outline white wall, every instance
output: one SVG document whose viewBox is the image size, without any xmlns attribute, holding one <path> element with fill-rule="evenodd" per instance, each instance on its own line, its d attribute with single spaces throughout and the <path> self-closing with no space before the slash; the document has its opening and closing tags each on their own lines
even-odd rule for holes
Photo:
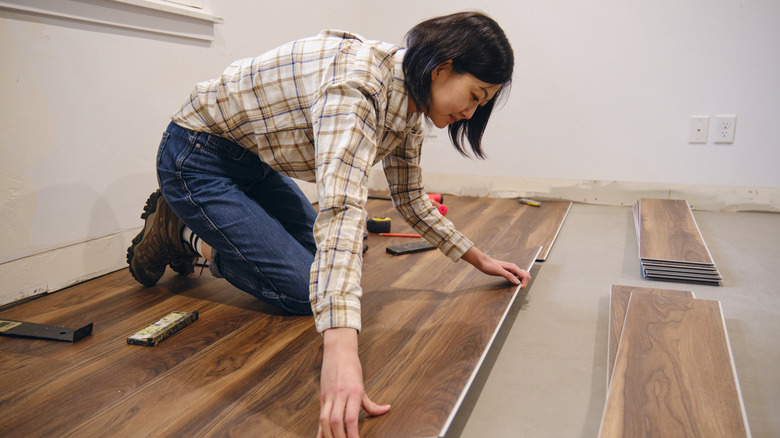
<svg viewBox="0 0 780 438">
<path fill-rule="evenodd" d="M 426 17 L 471 8 L 487 11 L 502 24 L 514 46 L 517 67 L 511 96 L 492 121 L 485 138 L 489 160 L 479 162 L 460 158 L 439 132 L 432 132 L 423 161 L 431 190 L 471 194 L 522 193 L 567 197 L 591 202 L 595 197 L 628 199 L 640 192 L 666 193 L 668 189 L 713 201 L 778 211 L 780 146 L 774 126 L 780 119 L 780 57 L 776 56 L 780 41 L 780 2 L 773 0 L 708 0 L 632 2 L 614 0 L 533 2 L 399 1 L 382 6 L 366 1 L 237 2 L 206 0 L 208 10 L 225 21 L 215 26 L 213 44 L 11 11 L 0 6 L 0 45 L 5 60 L 0 67 L 3 96 L 0 112 L 0 186 L 4 194 L 0 199 L 0 303 L 59 288 L 124 266 L 124 249 L 141 224 L 139 217 L 145 197 L 155 188 L 154 159 L 161 131 L 196 82 L 215 76 L 233 59 L 252 56 L 287 41 L 330 27 L 352 30 L 371 38 L 400 42 L 407 28 Z M 687 143 L 689 117 L 693 115 L 738 114 L 735 144 L 713 144 L 695 145 Z"/>
<path fill-rule="evenodd" d="M 768 0 L 704 0 L 643 2 L 612 0 L 589 1 L 555 0 L 543 2 L 471 1 L 425 2 L 422 10 L 408 12 L 421 2 L 402 1 L 401 11 L 378 23 L 374 30 L 380 39 L 397 35 L 396 22 L 408 26 L 431 14 L 476 7 L 489 13 L 501 23 L 513 44 L 516 58 L 516 72 L 510 100 L 496 114 L 485 136 L 489 160 L 482 162 L 459 160 L 443 138 L 423 156 L 427 171 L 444 174 L 486 175 L 513 178 L 586 180 L 749 187 L 780 187 L 780 133 L 774 128 L 780 121 L 780 56 L 776 56 L 780 45 L 780 2 Z M 714 144 L 714 115 L 737 114 L 736 143 L 727 145 Z M 693 115 L 711 115 L 709 144 L 688 144 L 689 119 Z"/>
</svg>

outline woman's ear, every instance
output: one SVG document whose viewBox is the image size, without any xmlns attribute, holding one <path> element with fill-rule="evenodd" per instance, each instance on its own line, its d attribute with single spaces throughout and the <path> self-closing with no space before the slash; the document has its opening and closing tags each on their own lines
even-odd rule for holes
<svg viewBox="0 0 780 438">
<path fill-rule="evenodd" d="M 443 73 L 448 73 L 452 70 L 453 60 L 447 60 L 438 65 L 431 73 L 431 81 L 435 80 Z"/>
</svg>

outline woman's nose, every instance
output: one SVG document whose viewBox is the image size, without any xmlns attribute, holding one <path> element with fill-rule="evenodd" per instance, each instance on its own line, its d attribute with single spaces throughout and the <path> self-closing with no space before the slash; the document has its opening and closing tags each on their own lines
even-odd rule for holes
<svg viewBox="0 0 780 438">
<path fill-rule="evenodd" d="M 462 113 L 463 117 L 466 119 L 470 119 L 473 115 L 476 109 L 478 104 L 475 102 L 475 103 L 466 108 Z"/>
</svg>

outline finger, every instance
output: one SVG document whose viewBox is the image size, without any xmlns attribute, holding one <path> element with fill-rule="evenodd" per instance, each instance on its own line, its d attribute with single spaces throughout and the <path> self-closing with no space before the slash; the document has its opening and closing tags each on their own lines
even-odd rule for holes
<svg viewBox="0 0 780 438">
<path fill-rule="evenodd" d="M 527 271 L 520 268 L 515 264 L 511 264 L 508 268 L 519 280 L 514 284 L 522 284 L 523 286 L 527 285 L 531 278 L 530 274 Z"/>
<path fill-rule="evenodd" d="M 345 406 L 347 402 L 342 396 L 338 396 L 333 404 L 333 407 L 330 413 L 328 426 L 333 437 L 336 438 L 346 438 L 345 432 L 343 418 L 344 420 Z"/>
<path fill-rule="evenodd" d="M 524 288 L 527 286 L 532 278 L 530 274 L 526 271 L 522 270 L 521 283 L 521 287 Z"/>
<path fill-rule="evenodd" d="M 505 269 L 513 273 L 514 275 L 519 276 L 524 272 L 519 266 L 513 263 L 505 263 L 504 266 Z"/>
<path fill-rule="evenodd" d="M 517 275 L 512 272 L 508 271 L 505 271 L 504 277 L 509 281 L 514 284 L 516 285 L 520 285 L 521 283 L 521 279 L 519 279 Z"/>
<path fill-rule="evenodd" d="M 322 403 L 319 422 L 319 429 L 318 436 L 321 436 L 325 438 L 332 438 L 333 434 L 331 430 L 330 422 L 331 412 L 333 404 L 332 400 L 328 399 Z"/>
<path fill-rule="evenodd" d="M 359 436 L 358 427 L 358 422 L 361 404 L 361 398 L 353 396 L 347 400 L 346 409 L 344 416 L 344 421 L 347 437 L 352 438 L 356 438 Z"/>
<path fill-rule="evenodd" d="M 323 429 L 321 424 L 319 424 L 318 427 L 317 438 L 324 438 Z"/>
<path fill-rule="evenodd" d="M 390 409 L 392 405 L 378 405 L 368 398 L 367 394 L 364 393 L 362 403 L 363 408 L 368 414 L 372 416 L 376 416 L 381 415 L 387 413 Z"/>
<path fill-rule="evenodd" d="M 507 280 L 516 285 L 521 284 L 522 275 L 522 271 L 517 265 L 508 263 L 502 266 L 503 269 L 501 273 Z"/>
</svg>

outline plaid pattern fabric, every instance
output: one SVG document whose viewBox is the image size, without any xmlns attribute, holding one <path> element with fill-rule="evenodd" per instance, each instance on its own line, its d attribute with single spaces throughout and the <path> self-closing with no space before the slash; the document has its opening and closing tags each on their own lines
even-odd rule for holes
<svg viewBox="0 0 780 438">
<path fill-rule="evenodd" d="M 274 169 L 289 176 L 318 184 L 319 214 L 313 229 L 318 248 L 311 270 L 310 297 L 318 332 L 333 327 L 361 328 L 360 311 L 362 255 L 362 236 L 366 220 L 367 180 L 372 165 L 382 161 L 395 207 L 410 225 L 426 239 L 456 262 L 473 244 L 456 230 L 450 221 L 439 214 L 423 191 L 422 174 L 419 164 L 423 136 L 422 115 L 407 112 L 408 96 L 404 86 L 402 68 L 403 48 L 389 44 L 366 40 L 358 35 L 337 31 L 324 31 L 315 37 L 293 41 L 258 57 L 235 61 L 218 78 L 198 84 L 173 119 L 179 125 L 192 130 L 220 135 L 254 152 Z"/>
</svg>

